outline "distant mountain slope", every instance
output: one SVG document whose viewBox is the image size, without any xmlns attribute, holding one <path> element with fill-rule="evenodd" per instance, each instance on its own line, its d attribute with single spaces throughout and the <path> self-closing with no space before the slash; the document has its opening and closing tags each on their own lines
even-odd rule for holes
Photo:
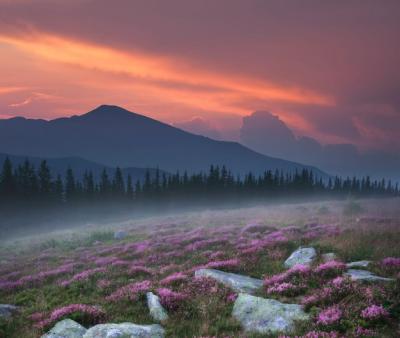
<svg viewBox="0 0 400 338">
<path fill-rule="evenodd" d="M 288 173 L 305 167 L 312 168 L 296 163 L 262 155 L 234 142 L 223 142 L 192 134 L 150 118 L 131 112 L 116 106 L 103 105 L 84 115 L 67 118 L 61 118 L 49 121 L 27 119 L 18 117 L 0 121 L 0 152 L 21 155 L 52 158 L 67 157 L 80 157 L 113 167 L 117 166 L 126 167 L 159 167 L 170 172 L 186 170 L 193 172 L 201 170 L 207 170 L 210 164 L 224 164 L 236 174 L 240 174 L 251 171 L 257 174 L 261 173 L 268 169 L 278 169 Z M 320 175 L 325 176 L 319 169 L 313 168 L 314 172 Z"/>
<path fill-rule="evenodd" d="M 70 167 L 73 171 L 76 178 L 81 179 L 87 169 L 93 173 L 95 180 L 99 179 L 103 169 L 105 169 L 111 180 L 115 171 L 115 167 L 108 167 L 101 164 L 76 157 L 54 158 L 45 158 L 21 156 L 9 155 L 0 153 L 0 167 L 8 156 L 15 168 L 19 165 L 23 163 L 27 158 L 37 169 L 44 158 L 47 162 L 51 171 L 53 178 L 60 174 L 63 179 L 65 178 L 66 170 Z M 145 177 L 146 169 L 142 168 L 128 167 L 130 168 L 122 168 L 122 173 L 126 179 L 129 173 L 134 183 L 138 180 L 143 181 Z M 153 177 L 155 173 L 156 169 L 149 169 L 150 175 Z M 160 174 L 164 173 L 164 171 L 160 170 Z"/>
</svg>

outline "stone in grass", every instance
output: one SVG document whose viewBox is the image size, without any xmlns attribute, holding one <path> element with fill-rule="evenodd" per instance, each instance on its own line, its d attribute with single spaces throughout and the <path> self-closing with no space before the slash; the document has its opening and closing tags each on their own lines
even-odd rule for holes
<svg viewBox="0 0 400 338">
<path fill-rule="evenodd" d="M 377 281 L 392 281 L 395 279 L 382 277 L 376 275 L 369 271 L 364 270 L 350 269 L 344 275 L 349 276 L 352 280 L 359 281 L 372 281 L 370 282 Z"/>
<path fill-rule="evenodd" d="M 229 273 L 213 269 L 200 269 L 195 271 L 195 277 L 204 277 L 211 278 L 238 292 L 249 293 L 253 293 L 259 290 L 263 287 L 263 280 L 257 279 L 250 277 L 233 273 Z"/>
<path fill-rule="evenodd" d="M 366 260 L 362 260 L 360 261 L 356 261 L 348 263 L 346 265 L 347 268 L 358 267 L 368 267 L 371 262 L 371 261 Z"/>
<path fill-rule="evenodd" d="M 234 304 L 232 315 L 238 320 L 245 331 L 263 334 L 290 333 L 294 329 L 295 321 L 301 321 L 308 320 L 309 316 L 305 313 L 300 305 L 296 304 L 285 304 L 273 299 L 266 299 L 246 294 L 239 294 L 239 295 Z"/>
<path fill-rule="evenodd" d="M 337 259 L 337 255 L 335 253 L 332 252 L 328 253 L 322 254 L 322 259 L 324 262 L 333 261 Z"/>
<path fill-rule="evenodd" d="M 14 305 L 6 304 L 0 304 L 0 318 L 8 319 L 12 317 L 12 315 L 18 312 L 18 307 Z"/>
<path fill-rule="evenodd" d="M 312 247 L 303 247 L 305 248 L 300 247 L 290 255 L 284 263 L 285 267 L 290 268 L 298 264 L 306 265 L 310 265 L 316 257 L 317 254 L 315 249 Z"/>
<path fill-rule="evenodd" d="M 89 328 L 83 336 L 83 338 L 163 338 L 165 333 L 164 329 L 160 325 L 156 324 L 148 325 L 139 325 L 132 323 L 127 322 L 125 323 L 116 324 L 112 323 L 104 324 L 99 324 Z"/>
<path fill-rule="evenodd" d="M 164 321 L 168 319 L 168 315 L 166 311 L 162 306 L 161 304 L 158 296 L 151 292 L 148 292 L 146 295 L 147 299 L 147 303 L 151 317 L 156 321 Z"/>
<path fill-rule="evenodd" d="M 114 239 L 119 240 L 121 240 L 127 237 L 128 235 L 126 231 L 122 230 L 119 230 L 114 232 Z"/>
<path fill-rule="evenodd" d="M 42 338 L 82 338 L 85 333 L 87 330 L 83 326 L 76 322 L 70 319 L 65 319 L 61 321 L 60 321 L 46 334 L 41 337 Z"/>
</svg>

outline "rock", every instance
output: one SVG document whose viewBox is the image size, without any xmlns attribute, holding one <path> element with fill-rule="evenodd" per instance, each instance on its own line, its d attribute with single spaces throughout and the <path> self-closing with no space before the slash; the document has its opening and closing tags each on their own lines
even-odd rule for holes
<svg viewBox="0 0 400 338">
<path fill-rule="evenodd" d="M 114 239 L 119 240 L 126 238 L 128 235 L 129 234 L 125 231 L 123 230 L 119 230 L 114 232 Z"/>
<path fill-rule="evenodd" d="M 272 334 L 280 332 L 284 333 L 288 333 L 294 329 L 295 321 L 307 320 L 310 317 L 303 311 L 301 306 L 297 304 L 287 304 L 271 299 L 266 299 L 246 294 L 239 294 L 239 295 L 234 304 L 232 315 L 239 321 L 246 332 L 252 332 L 264 334 Z"/>
<path fill-rule="evenodd" d="M 168 315 L 166 311 L 162 306 L 159 300 L 159 297 L 153 293 L 149 291 L 146 295 L 147 299 L 147 304 L 152 318 L 157 321 L 163 321 L 168 319 Z"/>
<path fill-rule="evenodd" d="M 195 271 L 195 277 L 206 277 L 211 278 L 238 292 L 249 293 L 253 293 L 263 287 L 263 280 L 257 279 L 250 277 L 233 273 L 229 273 L 213 269 L 200 269 Z"/>
<path fill-rule="evenodd" d="M 13 305 L 7 304 L 0 304 L 0 318 L 8 319 L 12 317 L 12 315 L 18 312 L 18 307 Z"/>
<path fill-rule="evenodd" d="M 83 335 L 83 338 L 164 338 L 164 330 L 161 326 L 157 324 L 147 325 L 139 325 L 132 323 L 126 322 L 128 323 L 113 324 L 115 323 L 103 324 L 99 324 L 92 327 Z"/>
<path fill-rule="evenodd" d="M 302 248 L 300 247 L 290 255 L 288 259 L 284 262 L 285 267 L 290 268 L 298 264 L 309 265 L 311 264 L 316 257 L 316 250 L 312 247 L 308 247 Z"/>
<path fill-rule="evenodd" d="M 347 268 L 358 267 L 368 267 L 371 262 L 372 261 L 365 260 L 361 260 L 363 261 L 358 261 L 347 263 L 346 266 Z"/>
<path fill-rule="evenodd" d="M 324 262 L 333 261 L 337 259 L 337 255 L 335 253 L 332 252 L 328 253 L 322 254 L 322 259 Z"/>
<path fill-rule="evenodd" d="M 395 279 L 382 277 L 376 275 L 369 271 L 364 270 L 350 269 L 344 275 L 349 276 L 352 280 L 365 281 L 392 281 Z"/>
<path fill-rule="evenodd" d="M 46 334 L 41 337 L 42 338 L 82 338 L 85 333 L 87 330 L 83 326 L 76 322 L 70 319 L 65 319 L 61 321 L 60 321 Z"/>
</svg>

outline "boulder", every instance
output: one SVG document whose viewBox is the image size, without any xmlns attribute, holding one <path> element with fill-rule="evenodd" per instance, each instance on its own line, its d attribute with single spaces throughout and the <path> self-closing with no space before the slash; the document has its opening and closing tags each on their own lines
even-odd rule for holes
<svg viewBox="0 0 400 338">
<path fill-rule="evenodd" d="M 164 321 L 168 319 L 168 315 L 166 311 L 161 304 L 158 296 L 151 292 L 148 292 L 146 295 L 147 299 L 147 303 L 151 317 L 156 321 Z"/>
<path fill-rule="evenodd" d="M 337 255 L 335 253 L 332 252 L 328 253 L 322 254 L 322 259 L 324 262 L 333 261 L 337 259 Z"/>
<path fill-rule="evenodd" d="M 83 326 L 76 322 L 70 319 L 65 319 L 61 321 L 60 321 L 47 333 L 40 338 L 82 338 L 85 333 L 87 330 Z"/>
<path fill-rule="evenodd" d="M 18 307 L 13 305 L 7 304 L 0 304 L 0 318 L 8 319 L 12 317 L 12 315 L 18 312 Z"/>
<path fill-rule="evenodd" d="M 348 263 L 346 265 L 347 268 L 360 267 L 368 267 L 371 262 L 371 261 L 366 260 L 362 260 L 360 261 L 356 261 Z"/>
<path fill-rule="evenodd" d="M 313 262 L 317 255 L 316 250 L 312 247 L 306 247 L 302 248 L 300 247 L 290 255 L 284 263 L 285 267 L 290 268 L 298 264 L 307 265 L 311 265 L 312 261 Z"/>
<path fill-rule="evenodd" d="M 232 316 L 239 321 L 246 332 L 251 332 L 265 334 L 289 333 L 294 329 L 295 321 L 309 320 L 309 316 L 305 313 L 300 305 L 296 304 L 287 304 L 271 299 L 266 299 L 246 294 L 239 294 L 239 295 L 234 304 Z"/>
<path fill-rule="evenodd" d="M 376 275 L 369 271 L 364 270 L 350 269 L 344 275 L 349 276 L 352 280 L 359 281 L 392 281 L 395 279 L 382 277 Z"/>
<path fill-rule="evenodd" d="M 257 291 L 263 287 L 263 280 L 257 279 L 250 277 L 233 273 L 229 273 L 213 269 L 200 269 L 195 271 L 195 277 L 204 277 L 211 278 L 238 292 L 247 293 L 251 294 Z"/>
<path fill-rule="evenodd" d="M 99 324 L 94 326 L 87 330 L 83 337 L 84 338 L 163 338 L 165 333 L 164 329 L 160 325 L 156 324 L 148 325 L 140 325 L 132 323 L 126 322 L 127 323 L 113 324 L 115 323 L 103 324 Z"/>
<path fill-rule="evenodd" d="M 127 237 L 128 235 L 129 234 L 125 231 L 123 230 L 119 230 L 114 232 L 114 239 L 119 240 L 121 240 Z"/>
</svg>

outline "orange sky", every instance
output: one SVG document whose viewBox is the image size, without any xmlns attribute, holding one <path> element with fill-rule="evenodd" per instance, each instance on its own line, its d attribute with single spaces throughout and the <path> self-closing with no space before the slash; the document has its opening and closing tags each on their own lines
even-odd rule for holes
<svg viewBox="0 0 400 338">
<path fill-rule="evenodd" d="M 268 110 L 276 114 L 299 134 L 313 136 L 324 142 L 351 142 L 363 147 L 374 146 L 385 147 L 399 143 L 396 131 L 389 128 L 398 118 L 399 102 L 391 95 L 399 80 L 388 65 L 394 60 L 389 39 L 398 25 L 386 18 L 388 27 L 380 28 L 382 32 L 372 31 L 371 25 L 379 24 L 381 12 L 367 2 L 362 11 L 354 5 L 341 6 L 327 5 L 323 8 L 314 1 L 306 1 L 305 9 L 295 6 L 288 10 L 275 1 L 263 4 L 257 1 L 245 5 L 239 1 L 232 1 L 229 10 L 210 1 L 195 5 L 173 0 L 168 7 L 160 2 L 154 1 L 146 5 L 139 1 L 120 1 L 116 9 L 104 0 L 99 0 L 93 8 L 93 0 L 73 0 L 67 4 L 47 0 L 28 1 L 0 1 L 0 117 L 21 116 L 50 119 L 55 117 L 84 113 L 101 104 L 114 104 L 171 123 L 186 121 L 199 116 L 221 131 L 240 127 L 241 117 L 257 110 Z M 349 19 L 353 12 L 359 13 L 359 23 L 355 24 Z M 383 64 L 379 73 L 370 66 L 375 63 Z M 307 9 L 312 4 L 315 16 L 309 17 Z M 344 30 L 334 24 L 339 17 Z M 310 17 L 319 29 L 310 26 Z M 380 34 L 384 34 L 389 42 L 382 41 Z M 377 125 L 378 116 L 385 119 Z M 393 1 L 392 11 L 398 8 Z M 348 13 L 349 21 L 342 13 Z M 381 54 L 375 53 L 378 46 Z"/>
</svg>

